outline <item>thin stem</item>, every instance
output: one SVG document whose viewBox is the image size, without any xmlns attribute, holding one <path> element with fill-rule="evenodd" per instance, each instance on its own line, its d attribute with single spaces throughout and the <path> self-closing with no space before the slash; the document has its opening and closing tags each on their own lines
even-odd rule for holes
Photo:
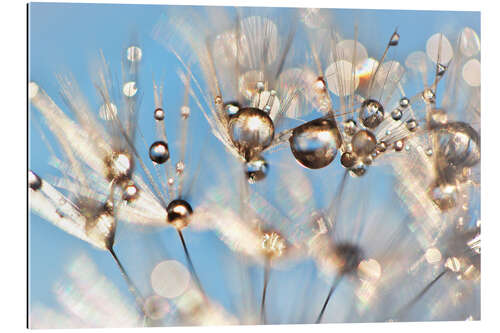
<svg viewBox="0 0 500 333">
<path fill-rule="evenodd" d="M 265 261 L 264 276 L 264 281 L 261 300 L 260 315 L 261 323 L 265 324 L 266 322 L 265 309 L 265 303 L 267 291 L 268 281 L 269 283 L 270 269 L 270 258 L 267 257 Z"/>
<path fill-rule="evenodd" d="M 203 288 L 199 278 L 197 274 L 193 264 L 188 250 L 181 230 L 178 229 L 178 234 L 182 244 L 183 248 L 188 264 L 191 274 L 192 274 L 199 289 L 205 298 L 206 298 L 206 294 Z"/>
<path fill-rule="evenodd" d="M 344 275 L 345 274 L 341 274 L 337 275 L 331 287 L 327 297 L 319 314 L 315 323 L 317 324 L 321 322 L 323 316 L 330 299 L 333 293 L 341 281 Z"/>
<path fill-rule="evenodd" d="M 399 310 L 396 312 L 395 319 L 400 317 L 406 313 L 413 305 L 418 302 L 435 283 L 449 271 L 445 269 L 423 288 L 414 298 Z"/>
<path fill-rule="evenodd" d="M 144 299 L 131 279 L 121 263 L 113 249 L 114 248 L 109 248 L 109 252 L 118 266 L 122 275 L 127 283 L 128 289 L 131 292 L 135 299 L 136 303 L 140 310 L 143 315 L 145 316 L 144 305 Z"/>
</svg>

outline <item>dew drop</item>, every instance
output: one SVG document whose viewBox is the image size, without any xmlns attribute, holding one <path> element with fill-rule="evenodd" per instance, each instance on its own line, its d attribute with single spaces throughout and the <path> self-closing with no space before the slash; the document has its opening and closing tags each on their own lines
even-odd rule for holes
<svg viewBox="0 0 500 333">
<path fill-rule="evenodd" d="M 400 99 L 399 104 L 401 108 L 407 108 L 410 104 L 410 100 L 406 97 L 404 97 Z"/>
<path fill-rule="evenodd" d="M 444 65 L 440 63 L 438 64 L 437 65 L 436 75 L 439 77 L 443 76 L 447 70 L 447 66 Z"/>
<path fill-rule="evenodd" d="M 237 101 L 232 101 L 230 102 L 224 103 L 224 110 L 226 111 L 227 115 L 231 117 L 232 116 L 236 115 L 236 114 L 240 109 L 241 106 L 240 105 Z"/>
<path fill-rule="evenodd" d="M 160 121 L 164 120 L 165 114 L 164 110 L 161 108 L 157 108 L 156 110 L 155 108 L 154 114 L 154 118 L 159 121 Z"/>
<path fill-rule="evenodd" d="M 354 177 L 359 177 L 363 176 L 366 172 L 367 171 L 366 167 L 363 163 L 359 163 L 349 169 L 349 171 L 351 176 Z"/>
<path fill-rule="evenodd" d="M 240 109 L 229 121 L 229 131 L 232 141 L 238 150 L 244 155 L 247 160 L 251 158 L 256 153 L 260 152 L 270 145 L 274 137 L 274 125 L 269 115 L 260 109 L 248 107 Z"/>
<path fill-rule="evenodd" d="M 173 225 L 178 229 L 182 229 L 188 225 L 190 216 L 193 212 L 191 205 L 186 201 L 182 199 L 176 199 L 171 201 L 167 207 L 167 222 Z"/>
<path fill-rule="evenodd" d="M 344 122 L 343 127 L 344 131 L 346 135 L 353 136 L 356 132 L 358 128 L 356 123 L 353 119 L 349 119 Z"/>
<path fill-rule="evenodd" d="M 480 149 L 479 136 L 475 129 L 466 123 L 462 122 L 451 122 L 435 129 L 436 151 L 438 158 L 437 162 L 439 167 L 442 171 L 447 170 L 451 167 L 461 169 L 465 167 L 471 167 L 477 164 L 480 159 Z"/>
<path fill-rule="evenodd" d="M 359 130 L 353 137 L 351 142 L 353 151 L 357 156 L 364 157 L 369 155 L 375 150 L 377 141 L 375 135 L 371 132 L 367 130 Z"/>
<path fill-rule="evenodd" d="M 386 151 L 387 150 L 387 146 L 386 142 L 382 141 L 381 141 L 377 143 L 376 147 L 376 151 L 382 153 Z"/>
<path fill-rule="evenodd" d="M 184 105 L 184 106 L 181 107 L 181 116 L 183 119 L 187 119 L 189 117 L 190 113 L 190 109 L 189 107 Z"/>
<path fill-rule="evenodd" d="M 184 171 L 185 167 L 185 164 L 181 161 L 180 161 L 176 163 L 176 167 L 175 165 L 177 175 L 181 175 Z"/>
<path fill-rule="evenodd" d="M 341 142 L 340 134 L 333 120 L 324 118 L 313 120 L 294 129 L 292 135 L 289 140 L 292 152 L 297 161 L 306 168 L 317 169 L 322 168 L 328 165 L 332 162 L 336 155 Z"/>
<path fill-rule="evenodd" d="M 138 90 L 136 86 L 136 82 L 132 81 L 128 81 L 130 82 L 126 82 L 123 86 L 123 88 L 122 90 L 124 95 L 128 97 L 132 97 L 135 96 Z"/>
<path fill-rule="evenodd" d="M 133 160 L 129 154 L 123 151 L 121 152 L 117 151 L 112 153 L 105 159 L 105 163 L 107 167 L 107 177 L 106 177 L 108 181 L 114 181 L 118 183 L 127 180 L 131 177 L 134 165 Z"/>
<path fill-rule="evenodd" d="M 155 141 L 150 147 L 149 152 L 149 156 L 150 158 L 154 163 L 161 164 L 165 163 L 169 158 L 169 151 L 167 143 L 166 143 L 162 141 Z"/>
<path fill-rule="evenodd" d="M 368 99 L 363 102 L 360 109 L 359 116 L 364 126 L 368 128 L 372 129 L 376 127 L 383 121 L 384 117 L 384 109 L 382 105 L 376 100 Z"/>
<path fill-rule="evenodd" d="M 398 141 L 394 142 L 394 148 L 396 152 L 399 152 L 403 150 L 405 146 L 404 140 L 396 140 Z"/>
<path fill-rule="evenodd" d="M 141 60 L 142 56 L 142 49 L 136 46 L 130 46 L 127 50 L 127 59 L 132 62 L 138 62 Z"/>
<path fill-rule="evenodd" d="M 350 152 L 344 152 L 341 156 L 341 162 L 342 166 L 348 169 L 354 166 L 357 160 L 356 155 Z"/>
<path fill-rule="evenodd" d="M 440 210 L 445 211 L 450 209 L 456 206 L 457 195 L 456 192 L 456 187 L 452 185 L 446 184 L 439 184 L 436 182 L 430 186 L 428 193 L 429 197 Z"/>
<path fill-rule="evenodd" d="M 389 46 L 397 46 L 399 42 L 400 38 L 400 35 L 396 32 L 394 32 L 389 42 Z"/>
<path fill-rule="evenodd" d="M 259 156 L 246 163 L 245 167 L 245 171 L 247 179 L 250 184 L 254 184 L 256 182 L 260 181 L 266 177 L 268 173 L 269 167 L 267 161 L 263 157 Z"/>
<path fill-rule="evenodd" d="M 128 183 L 130 184 L 126 185 L 123 191 L 122 198 L 124 201 L 131 202 L 137 198 L 139 194 L 138 188 L 132 183 Z"/>
<path fill-rule="evenodd" d="M 39 190 L 40 189 L 42 185 L 42 181 L 40 177 L 32 171 L 30 170 L 28 173 L 28 180 L 29 188 L 35 191 Z"/>
<path fill-rule="evenodd" d="M 400 108 L 398 108 L 400 107 L 396 108 L 391 112 L 391 116 L 393 120 L 398 121 L 402 118 L 403 114 Z"/>
<path fill-rule="evenodd" d="M 411 132 L 415 132 L 417 130 L 418 126 L 418 124 L 416 120 L 414 119 L 410 119 L 406 121 L 406 125 L 407 129 Z"/>
<path fill-rule="evenodd" d="M 430 88 L 425 88 L 423 92 L 422 93 L 422 97 L 427 104 L 431 104 L 435 103 L 435 92 Z"/>
</svg>

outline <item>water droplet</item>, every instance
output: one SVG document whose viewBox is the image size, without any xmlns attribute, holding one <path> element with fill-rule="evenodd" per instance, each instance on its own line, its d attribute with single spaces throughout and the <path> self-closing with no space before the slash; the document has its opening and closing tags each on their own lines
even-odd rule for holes
<svg viewBox="0 0 500 333">
<path fill-rule="evenodd" d="M 142 51 L 139 47 L 135 46 L 130 46 L 127 50 L 127 59 L 132 62 L 139 62 L 142 58 Z"/>
<path fill-rule="evenodd" d="M 400 99 L 399 104 L 401 108 L 405 108 L 409 106 L 410 102 L 410 100 L 406 97 L 404 97 Z"/>
<path fill-rule="evenodd" d="M 29 188 L 35 191 L 39 190 L 40 189 L 42 185 L 42 181 L 40 177 L 32 171 L 30 170 L 28 173 L 28 180 Z"/>
<path fill-rule="evenodd" d="M 180 161 L 176 163 L 176 172 L 179 176 L 180 175 L 183 173 L 185 166 L 185 164 L 181 161 Z"/>
<path fill-rule="evenodd" d="M 377 143 L 376 147 L 376 151 L 382 153 L 386 151 L 387 147 L 387 146 L 386 142 L 382 141 L 381 141 Z"/>
<path fill-rule="evenodd" d="M 400 107 L 396 108 L 391 112 L 391 116 L 393 120 L 398 121 L 402 118 L 403 114 L 400 108 L 398 108 Z"/>
<path fill-rule="evenodd" d="M 242 153 L 247 160 L 270 145 L 274 137 L 274 125 L 268 114 L 259 109 L 250 107 L 240 109 L 237 114 L 230 119 L 229 124 L 229 131 L 232 140 L 237 149 Z"/>
<path fill-rule="evenodd" d="M 358 128 L 356 123 L 353 119 L 349 119 L 344 122 L 343 127 L 345 134 L 351 136 L 355 134 Z"/>
<path fill-rule="evenodd" d="M 119 183 L 129 180 L 132 174 L 133 168 L 133 160 L 130 155 L 126 152 L 113 152 L 105 159 L 105 163 L 107 167 L 107 173 L 106 177 L 108 181 L 113 181 Z"/>
<path fill-rule="evenodd" d="M 265 178 L 267 175 L 269 167 L 267 162 L 263 157 L 259 156 L 246 163 L 246 170 L 245 170 L 248 182 L 251 184 L 253 184 Z"/>
<path fill-rule="evenodd" d="M 479 87 L 481 84 L 481 76 L 480 69 L 481 65 L 478 59 L 470 59 L 463 67 L 462 72 L 462 76 L 464 80 L 469 86 L 474 87 Z"/>
<path fill-rule="evenodd" d="M 256 83 L 256 87 L 257 91 L 261 92 L 262 91 L 265 89 L 265 85 L 263 81 L 259 81 Z"/>
<path fill-rule="evenodd" d="M 132 183 L 128 183 L 130 184 L 126 185 L 123 191 L 122 198 L 124 201 L 131 202 L 136 199 L 139 193 L 138 188 Z"/>
<path fill-rule="evenodd" d="M 431 104 L 435 103 L 435 92 L 430 88 L 425 88 L 423 92 L 422 91 L 422 96 L 424 100 L 427 104 Z"/>
<path fill-rule="evenodd" d="M 181 116 L 183 119 L 187 119 L 189 117 L 190 113 L 190 109 L 189 107 L 184 105 L 184 106 L 181 107 Z"/>
<path fill-rule="evenodd" d="M 170 157 L 167 143 L 166 143 L 162 141 L 155 141 L 150 147 L 149 152 L 149 156 L 150 158 L 154 163 L 161 164 L 165 163 L 169 158 Z"/>
<path fill-rule="evenodd" d="M 172 186 L 174 183 L 174 179 L 170 177 L 169 179 L 168 177 L 168 181 L 167 181 L 169 186 Z"/>
<path fill-rule="evenodd" d="M 398 141 L 394 142 L 394 148 L 396 152 L 399 152 L 403 150 L 405 146 L 404 140 L 396 140 Z"/>
<path fill-rule="evenodd" d="M 359 177 L 363 176 L 366 172 L 367 170 L 366 166 L 362 163 L 357 163 L 353 168 L 352 166 L 349 170 L 351 176 L 354 177 Z"/>
<path fill-rule="evenodd" d="M 128 97 L 134 97 L 138 90 L 134 81 L 128 81 L 130 82 L 126 82 L 123 86 L 123 88 L 122 90 L 124 95 Z"/>
<path fill-rule="evenodd" d="M 305 167 L 313 169 L 323 168 L 331 163 L 335 157 L 340 146 L 341 140 L 340 134 L 333 119 L 321 118 L 313 120 L 294 129 L 292 135 L 289 140 L 291 149 L 294 156 L 299 163 Z"/>
<path fill-rule="evenodd" d="M 334 263 L 340 273 L 344 274 L 348 274 L 356 271 L 360 263 L 363 259 L 363 254 L 361 249 L 357 246 L 353 244 L 347 243 L 341 243 L 336 245 L 334 250 L 333 257 Z"/>
<path fill-rule="evenodd" d="M 236 101 L 232 101 L 230 102 L 224 103 L 224 109 L 230 117 L 235 115 L 240 109 L 240 104 Z"/>
<path fill-rule="evenodd" d="M 428 127 L 431 129 L 435 128 L 440 127 L 446 124 L 448 119 L 447 113 L 444 110 L 440 109 L 431 109 L 427 114 L 426 118 L 427 118 Z"/>
<path fill-rule="evenodd" d="M 154 118 L 159 121 L 160 121 L 164 120 L 165 114 L 164 110 L 161 108 L 157 108 L 156 110 L 155 108 L 154 114 Z"/>
<path fill-rule="evenodd" d="M 429 147 L 426 151 L 426 155 L 428 156 L 432 156 L 433 152 L 434 151 L 430 148 Z"/>
<path fill-rule="evenodd" d="M 359 116 L 364 126 L 368 128 L 372 129 L 376 127 L 383 121 L 384 117 L 384 109 L 382 105 L 376 100 L 369 99 L 362 102 L 361 108 L 359 112 Z"/>
<path fill-rule="evenodd" d="M 406 125 L 407 129 L 411 132 L 415 132 L 417 130 L 418 126 L 418 124 L 416 120 L 414 119 L 410 119 L 406 121 Z"/>
<path fill-rule="evenodd" d="M 444 65 L 440 63 L 438 64 L 437 65 L 436 75 L 439 76 L 443 76 L 445 73 L 447 69 L 447 66 Z"/>
<path fill-rule="evenodd" d="M 371 165 L 373 161 L 373 153 L 372 154 L 372 155 L 370 155 L 363 157 L 363 161 L 362 159 L 363 164 L 367 165 L 367 166 Z M 375 151 L 374 151 L 375 154 L 377 152 Z"/>
<path fill-rule="evenodd" d="M 389 44 L 390 46 L 394 46 L 398 45 L 400 39 L 400 35 L 396 32 L 394 32 L 390 39 Z"/>
<path fill-rule="evenodd" d="M 362 157 L 370 155 L 376 147 L 377 140 L 373 133 L 367 130 L 359 130 L 353 137 L 351 142 L 353 151 L 356 155 Z"/>
<path fill-rule="evenodd" d="M 356 155 L 350 152 L 344 152 L 341 156 L 341 162 L 342 166 L 348 169 L 354 166 L 357 160 Z"/>
<path fill-rule="evenodd" d="M 171 201 L 167 207 L 167 222 L 173 225 L 178 229 L 182 229 L 188 225 L 190 216 L 193 212 L 191 205 L 186 201 L 182 199 L 176 199 Z"/>
<path fill-rule="evenodd" d="M 450 209 L 456 206 L 457 195 L 456 192 L 456 187 L 452 185 L 446 184 L 440 184 L 436 183 L 432 184 L 428 192 L 430 199 L 437 205 L 440 210 L 445 211 Z"/>
<path fill-rule="evenodd" d="M 223 102 L 222 98 L 220 96 L 216 96 L 214 99 L 214 101 L 215 105 L 222 104 Z"/>
</svg>

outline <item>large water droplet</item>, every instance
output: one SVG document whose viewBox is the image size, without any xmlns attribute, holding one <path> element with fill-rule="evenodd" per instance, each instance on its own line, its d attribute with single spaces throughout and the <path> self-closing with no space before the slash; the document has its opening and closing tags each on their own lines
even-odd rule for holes
<svg viewBox="0 0 500 333">
<path fill-rule="evenodd" d="M 353 137 L 351 142 L 353 151 L 355 154 L 361 157 L 364 157 L 369 155 L 375 150 L 377 141 L 375 135 L 371 132 L 367 130 L 361 130 L 356 133 Z"/>
<path fill-rule="evenodd" d="M 383 121 L 384 117 L 384 109 L 382 105 L 378 101 L 370 99 L 366 99 L 362 104 L 359 112 L 359 116 L 364 126 L 372 129 L 376 127 Z"/>
<path fill-rule="evenodd" d="M 349 169 L 350 168 L 354 166 L 357 160 L 356 155 L 350 152 L 344 152 L 341 156 L 341 162 L 342 166 Z"/>
<path fill-rule="evenodd" d="M 181 229 L 188 225 L 190 216 L 193 212 L 191 205 L 186 201 L 182 199 L 176 199 L 171 201 L 167 207 L 167 222 L 173 225 L 178 229 Z"/>
<path fill-rule="evenodd" d="M 274 125 L 269 115 L 260 109 L 248 107 L 240 109 L 229 121 L 229 131 L 232 140 L 237 149 L 241 152 L 248 161 L 252 156 L 261 151 L 270 145 L 274 137 Z"/>
<path fill-rule="evenodd" d="M 267 175 L 269 167 L 267 162 L 263 157 L 259 156 L 246 163 L 246 170 L 245 170 L 248 182 L 252 184 L 265 178 Z"/>
<path fill-rule="evenodd" d="M 336 155 L 341 142 L 340 134 L 334 121 L 330 119 L 322 118 L 308 122 L 294 129 L 292 135 L 289 140 L 291 149 L 294 156 L 299 163 L 307 168 L 316 169 L 323 168 L 332 162 Z"/>
<path fill-rule="evenodd" d="M 150 146 L 149 153 L 150 158 L 154 163 L 161 164 L 165 163 L 169 158 L 169 151 L 167 143 L 166 143 L 162 141 L 156 141 Z"/>
</svg>

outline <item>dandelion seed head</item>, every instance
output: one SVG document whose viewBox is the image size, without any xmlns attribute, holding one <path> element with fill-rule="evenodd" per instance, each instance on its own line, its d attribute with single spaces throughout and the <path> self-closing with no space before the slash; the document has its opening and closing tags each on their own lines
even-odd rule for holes
<svg viewBox="0 0 500 333">
<path fill-rule="evenodd" d="M 180 262 L 173 260 L 166 260 L 157 264 L 152 271 L 150 277 L 151 286 L 156 294 L 162 297 L 172 299 L 180 296 L 187 291 L 190 284 L 190 275 L 188 270 Z"/>
<path fill-rule="evenodd" d="M 473 87 L 477 87 L 481 85 L 480 66 L 481 66 L 480 62 L 476 59 L 470 59 L 463 67 L 462 72 L 462 76 L 464 80 L 469 86 Z"/>
<path fill-rule="evenodd" d="M 296 160 L 303 166 L 307 168 L 314 169 L 322 168 L 330 164 L 334 159 L 341 144 L 341 137 L 335 122 L 331 119 L 321 118 L 306 123 L 294 129 L 292 135 L 289 140 L 291 150 Z"/>
</svg>

